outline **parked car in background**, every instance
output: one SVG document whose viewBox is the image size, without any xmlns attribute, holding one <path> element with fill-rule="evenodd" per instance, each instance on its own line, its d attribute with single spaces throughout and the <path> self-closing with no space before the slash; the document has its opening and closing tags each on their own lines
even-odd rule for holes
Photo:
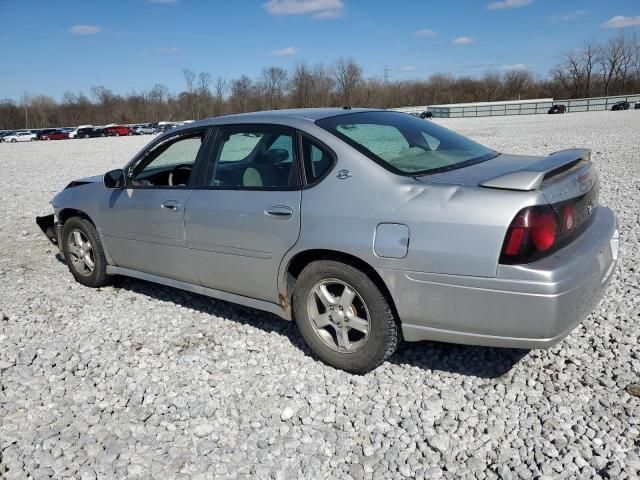
<svg viewBox="0 0 640 480">
<path fill-rule="evenodd" d="M 566 106 L 562 104 L 557 104 L 553 106 L 548 110 L 548 114 L 562 114 L 566 113 Z"/>
<path fill-rule="evenodd" d="M 169 122 L 159 122 L 157 128 L 158 132 L 165 132 L 172 129 L 177 127 L 177 124 Z"/>
<path fill-rule="evenodd" d="M 432 112 L 426 111 L 422 112 L 420 115 L 421 120 L 422 119 L 429 119 L 433 118 L 433 116 Z"/>
<path fill-rule="evenodd" d="M 36 134 L 36 139 L 38 140 L 42 140 L 44 135 L 55 132 L 58 129 L 52 128 L 48 128 L 46 129 L 42 129 L 37 131 Z"/>
<path fill-rule="evenodd" d="M 85 127 L 83 128 L 78 128 L 76 133 L 75 138 L 85 138 L 105 137 L 106 133 L 104 129 L 96 127 Z"/>
<path fill-rule="evenodd" d="M 0 142 L 2 142 L 3 138 L 7 136 L 11 135 L 15 132 L 11 130 L 6 130 L 8 131 L 4 131 L 0 132 Z"/>
<path fill-rule="evenodd" d="M 619 101 L 621 102 L 617 102 L 612 106 L 611 110 L 613 111 L 622 110 L 627 110 L 631 107 L 630 106 L 629 102 L 625 101 Z"/>
<path fill-rule="evenodd" d="M 140 125 L 133 128 L 134 133 L 140 135 L 152 134 L 156 134 L 157 133 L 157 129 L 149 125 Z"/>
<path fill-rule="evenodd" d="M 73 139 L 77 138 L 77 133 L 78 129 L 76 128 L 72 128 L 68 133 L 68 138 Z"/>
<path fill-rule="evenodd" d="M 109 126 L 105 128 L 106 134 L 109 136 L 129 136 L 133 135 L 133 131 L 130 127 L 121 125 L 112 125 L 114 126 Z"/>
<path fill-rule="evenodd" d="M 42 135 L 40 139 L 43 140 L 59 140 L 68 139 L 69 137 L 69 133 L 61 130 L 55 130 L 53 131 Z"/>
<path fill-rule="evenodd" d="M 3 139 L 4 142 L 11 143 L 31 141 L 36 140 L 36 134 L 26 130 L 24 131 L 19 131 L 6 136 Z"/>
<path fill-rule="evenodd" d="M 72 182 L 52 199 L 53 213 L 35 221 L 59 250 L 76 282 L 93 288 L 107 284 L 110 274 L 134 277 L 262 309 L 295 321 L 310 350 L 328 365 L 358 373 L 368 372 L 389 357 L 402 341 L 430 340 L 501 347 L 542 348 L 554 345 L 570 333 L 599 302 L 616 268 L 619 238 L 614 212 L 599 203 L 599 180 L 588 149 L 569 149 L 543 156 L 503 155 L 445 128 L 399 112 L 364 109 L 305 109 L 253 113 L 210 119 L 172 130 L 149 143 L 124 168 Z"/>
<path fill-rule="evenodd" d="M 637 101 L 634 106 L 634 109 L 640 109 L 640 101 Z"/>
</svg>

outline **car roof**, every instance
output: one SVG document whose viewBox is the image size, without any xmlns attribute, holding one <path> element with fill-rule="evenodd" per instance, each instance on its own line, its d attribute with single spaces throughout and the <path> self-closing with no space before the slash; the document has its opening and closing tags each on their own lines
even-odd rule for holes
<svg viewBox="0 0 640 480">
<path fill-rule="evenodd" d="M 211 118 L 192 123 L 187 125 L 193 126 L 194 124 L 203 125 L 212 125 L 223 124 L 230 120 L 235 123 L 239 120 L 249 123 L 262 121 L 267 118 L 273 119 L 276 118 L 285 118 L 303 120 L 314 122 L 326 118 L 353 113 L 380 111 L 380 109 L 358 108 L 349 109 L 343 108 L 304 108 L 300 109 L 267 110 L 263 111 L 237 114 Z"/>
</svg>

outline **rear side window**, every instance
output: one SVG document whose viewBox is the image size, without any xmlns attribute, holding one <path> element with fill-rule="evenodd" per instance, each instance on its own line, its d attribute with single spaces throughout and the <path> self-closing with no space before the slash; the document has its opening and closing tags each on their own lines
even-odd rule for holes
<svg viewBox="0 0 640 480">
<path fill-rule="evenodd" d="M 248 158 L 263 137 L 263 133 L 247 132 L 232 133 L 222 146 L 219 158 L 219 162 L 227 162 L 242 161 Z"/>
<path fill-rule="evenodd" d="M 304 160 L 304 166 L 306 183 L 311 184 L 313 183 L 323 176 L 331 167 L 333 163 L 333 158 L 326 148 L 323 147 L 306 136 L 302 136 L 302 145 Z"/>
<path fill-rule="evenodd" d="M 296 150 L 294 146 L 294 130 L 287 127 L 254 125 L 238 125 L 232 126 L 220 127 L 216 138 L 212 157 L 208 161 L 205 176 L 205 186 L 241 190 L 258 189 L 262 190 L 275 189 L 293 189 L 299 187 L 299 180 Z"/>
</svg>

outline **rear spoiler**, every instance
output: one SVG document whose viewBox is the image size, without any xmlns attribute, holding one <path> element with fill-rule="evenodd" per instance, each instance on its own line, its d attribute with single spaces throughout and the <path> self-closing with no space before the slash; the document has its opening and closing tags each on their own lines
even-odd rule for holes
<svg viewBox="0 0 640 480">
<path fill-rule="evenodd" d="M 511 172 L 482 182 L 480 186 L 490 188 L 524 191 L 536 190 L 541 187 L 544 180 L 563 172 L 569 169 L 580 162 L 589 162 L 591 153 L 590 149 L 569 149 L 552 153 L 532 165 L 528 166 L 524 169 Z"/>
</svg>

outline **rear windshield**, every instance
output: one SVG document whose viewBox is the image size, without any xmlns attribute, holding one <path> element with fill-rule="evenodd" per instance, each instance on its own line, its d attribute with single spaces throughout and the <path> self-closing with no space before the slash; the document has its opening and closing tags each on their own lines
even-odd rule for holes
<svg viewBox="0 0 640 480">
<path fill-rule="evenodd" d="M 395 173 L 405 175 L 417 175 L 442 172 L 481 162 L 495 157 L 498 153 L 432 122 L 401 113 L 380 111 L 381 112 L 365 112 L 342 115 L 319 120 L 317 124 L 340 138 L 387 169 Z"/>
</svg>

